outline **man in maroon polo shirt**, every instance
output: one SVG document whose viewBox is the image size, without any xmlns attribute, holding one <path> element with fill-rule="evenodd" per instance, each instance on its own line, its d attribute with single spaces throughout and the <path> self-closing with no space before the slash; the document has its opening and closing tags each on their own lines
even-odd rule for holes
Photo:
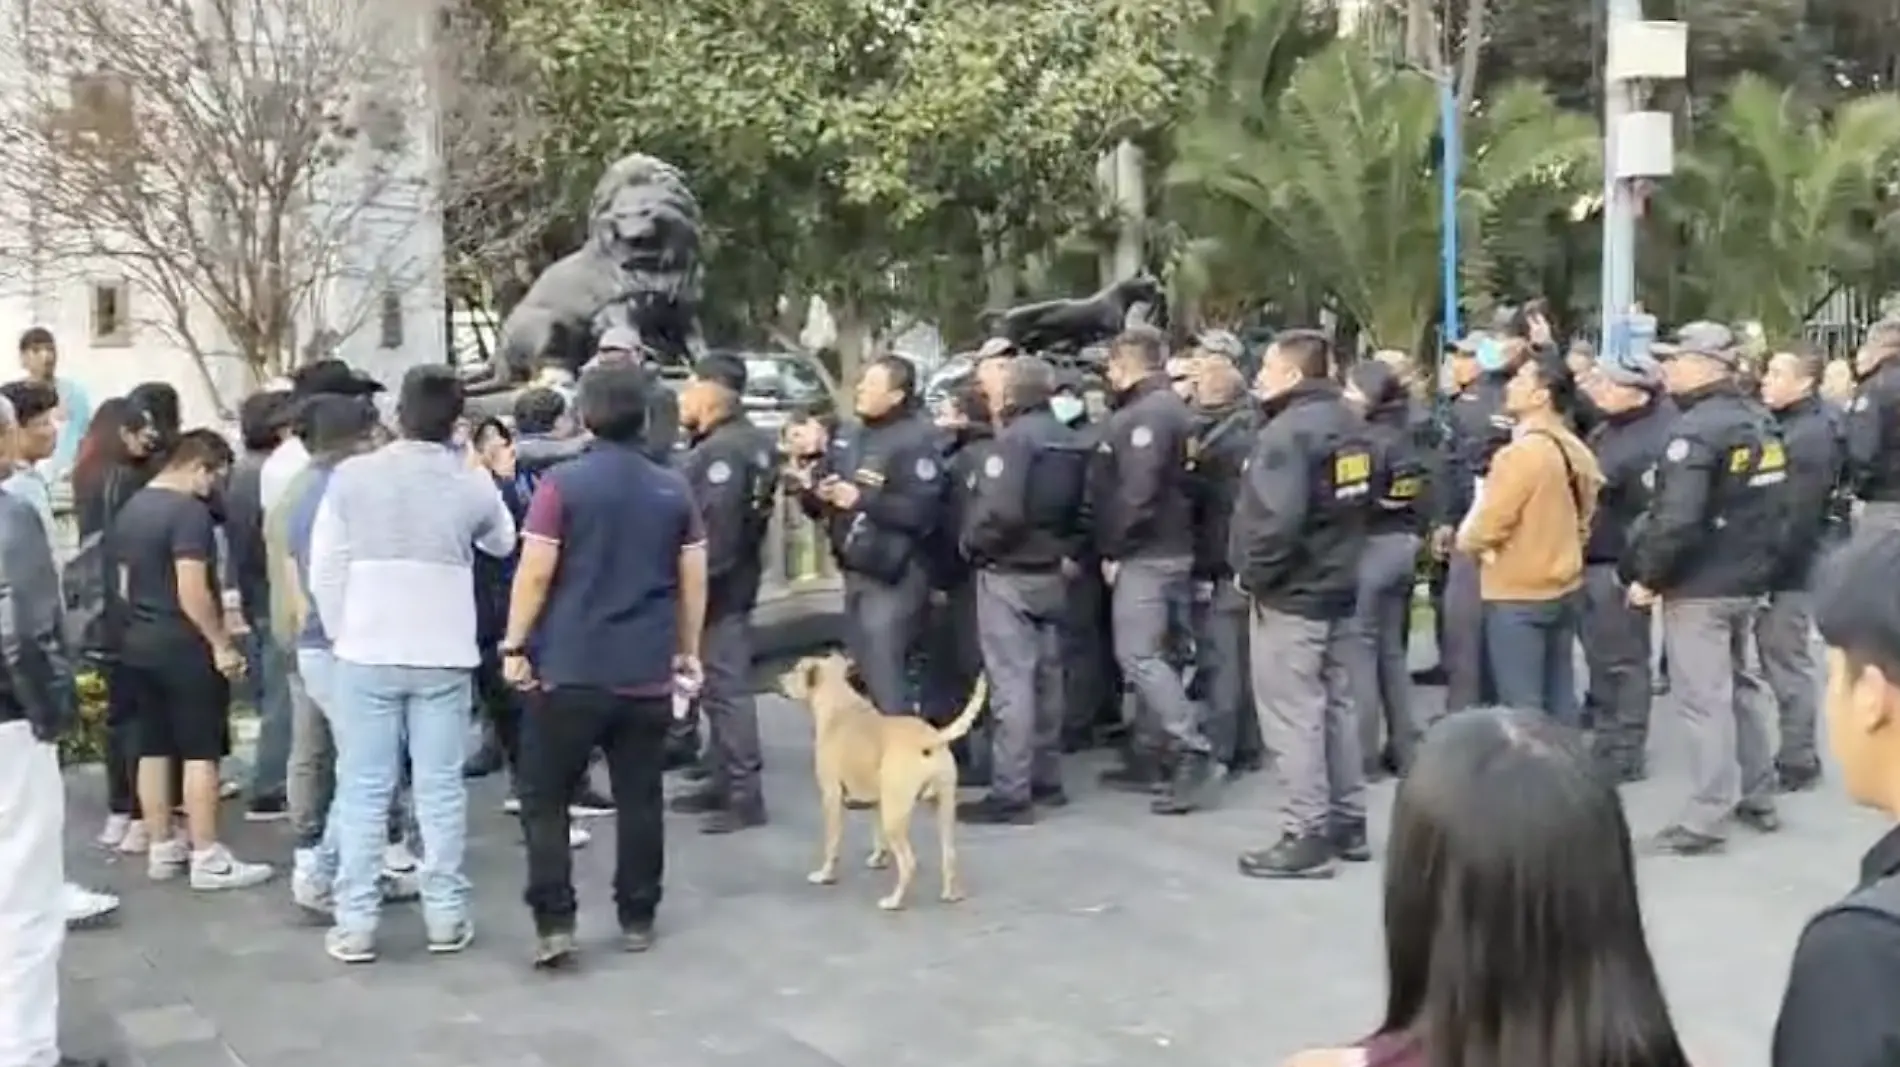
<svg viewBox="0 0 1900 1067">
<path fill-rule="evenodd" d="M 595 438 L 588 451 L 544 474 L 530 503 L 500 656 L 509 683 L 530 692 L 522 725 L 521 797 L 529 873 L 525 897 L 537 925 L 536 966 L 558 967 L 574 954 L 575 899 L 568 839 L 568 802 L 595 746 L 603 750 L 617 807 L 614 894 L 625 949 L 640 952 L 651 946 L 664 862 L 662 773 L 675 687 L 696 689 L 702 676 L 699 657 L 707 597 L 707 560 L 700 518 L 685 479 L 642 453 L 650 379 L 634 366 L 607 363 L 584 372 L 578 397 L 581 420 Z"/>
</svg>

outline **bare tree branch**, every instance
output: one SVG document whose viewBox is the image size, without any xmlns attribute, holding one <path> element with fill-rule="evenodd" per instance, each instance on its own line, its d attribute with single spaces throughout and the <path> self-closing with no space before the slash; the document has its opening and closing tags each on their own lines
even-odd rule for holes
<svg viewBox="0 0 1900 1067">
<path fill-rule="evenodd" d="M 369 320 L 384 290 L 411 287 L 427 265 L 415 262 L 408 231 L 430 215 L 437 160 L 421 63 L 439 6 L 434 0 L 398 0 L 380 5 L 354 0 L 35 0 L 23 35 L 27 61 L 21 89 L 0 103 L 0 200 L 34 216 L 32 261 L 65 276 L 111 270 L 126 277 L 135 323 L 169 336 L 201 365 L 220 356 L 237 356 L 257 379 L 283 373 L 293 365 L 300 335 L 348 335 Z"/>
</svg>

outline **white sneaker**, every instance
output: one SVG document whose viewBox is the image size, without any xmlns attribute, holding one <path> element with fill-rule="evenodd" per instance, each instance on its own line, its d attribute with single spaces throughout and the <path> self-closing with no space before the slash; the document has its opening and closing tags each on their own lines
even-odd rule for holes
<svg viewBox="0 0 1900 1067">
<path fill-rule="evenodd" d="M 314 915 L 328 917 L 333 913 L 333 895 L 331 881 L 320 872 L 316 849 L 303 848 L 295 850 L 291 877 L 291 892 L 294 903 L 300 908 Z"/>
<path fill-rule="evenodd" d="M 194 852 L 190 860 L 190 880 L 192 889 L 203 891 L 246 888 L 258 885 L 270 879 L 274 872 L 270 864 L 244 862 L 236 859 L 221 842 L 208 848 Z"/>
<path fill-rule="evenodd" d="M 183 840 L 175 837 L 164 841 L 151 843 L 146 850 L 148 878 L 157 881 L 171 880 L 185 871 L 191 860 L 190 851 Z"/>
<path fill-rule="evenodd" d="M 592 840 L 592 834 L 580 826 L 571 824 L 569 831 L 569 844 L 571 849 L 578 850 L 586 847 Z"/>
<path fill-rule="evenodd" d="M 121 814 L 109 814 L 95 842 L 102 848 L 110 850 L 119 848 L 133 824 L 129 815 Z"/>
<path fill-rule="evenodd" d="M 111 894 L 94 891 L 67 881 L 63 888 L 63 903 L 67 929 L 83 929 L 102 924 L 115 914 L 120 905 L 119 898 Z"/>
<path fill-rule="evenodd" d="M 387 876 L 400 876 L 414 873 L 419 865 L 418 859 L 406 843 L 398 842 L 386 845 L 383 856 L 383 873 Z"/>
<path fill-rule="evenodd" d="M 115 849 L 122 855 L 134 855 L 146 853 L 149 845 L 149 837 L 143 821 L 131 821 Z"/>
<path fill-rule="evenodd" d="M 220 784 L 219 797 L 226 800 L 235 798 L 243 792 L 243 787 L 241 783 L 235 780 L 222 780 Z"/>
</svg>

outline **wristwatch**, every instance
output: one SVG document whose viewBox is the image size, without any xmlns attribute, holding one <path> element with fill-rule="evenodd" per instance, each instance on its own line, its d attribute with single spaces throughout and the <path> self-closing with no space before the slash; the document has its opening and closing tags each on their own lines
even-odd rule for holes
<svg viewBox="0 0 1900 1067">
<path fill-rule="evenodd" d="M 525 649 L 521 646 L 504 644 L 497 647 L 497 651 L 502 659 L 518 658 L 525 656 Z"/>
</svg>

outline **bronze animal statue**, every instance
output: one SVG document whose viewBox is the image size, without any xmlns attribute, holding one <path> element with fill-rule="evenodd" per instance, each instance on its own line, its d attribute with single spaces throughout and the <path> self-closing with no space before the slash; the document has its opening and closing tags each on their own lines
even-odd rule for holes
<svg viewBox="0 0 1900 1067">
<path fill-rule="evenodd" d="M 1050 300 L 1018 306 L 986 315 L 983 324 L 991 336 L 1008 338 L 1021 352 L 1078 353 L 1090 347 L 1104 343 L 1129 326 L 1141 323 L 1163 326 L 1158 320 L 1164 309 L 1159 281 L 1145 274 L 1114 283 L 1088 298 Z"/>
<path fill-rule="evenodd" d="M 488 395 L 522 384 L 544 366 L 576 373 L 595 353 L 596 342 L 607 329 L 633 330 L 643 355 L 661 364 L 686 364 L 705 351 L 697 314 L 701 282 L 699 206 L 678 168 L 653 157 L 635 153 L 612 164 L 597 182 L 590 201 L 588 236 L 584 246 L 546 268 L 504 320 L 493 360 L 473 369 L 466 387 L 472 396 Z"/>
</svg>

